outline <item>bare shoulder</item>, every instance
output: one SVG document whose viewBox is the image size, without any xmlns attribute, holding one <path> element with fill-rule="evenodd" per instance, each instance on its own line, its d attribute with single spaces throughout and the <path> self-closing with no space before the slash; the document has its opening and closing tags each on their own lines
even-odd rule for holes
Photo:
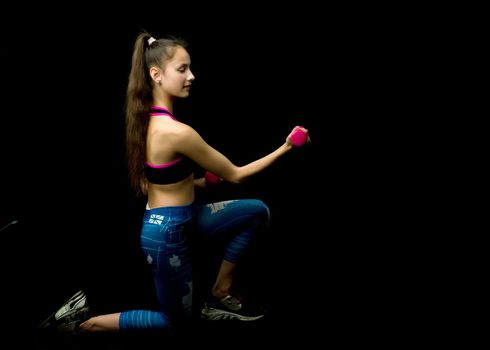
<svg viewBox="0 0 490 350">
<path fill-rule="evenodd" d="M 175 152 L 188 155 L 192 154 L 192 152 L 206 144 L 196 130 L 187 124 L 177 121 L 166 119 L 159 121 L 150 126 L 149 133 L 149 142 L 154 147 L 169 147 Z"/>
<path fill-rule="evenodd" d="M 187 139 L 200 138 L 200 137 L 197 131 L 193 128 L 185 123 L 177 122 L 174 126 L 173 131 L 175 134 L 175 136 L 183 140 L 183 139 Z"/>
<path fill-rule="evenodd" d="M 175 143 L 177 151 L 183 154 L 190 156 L 192 155 L 193 151 L 200 149 L 201 151 L 203 146 L 206 146 L 206 143 L 197 131 L 189 125 L 180 123 L 180 125 L 176 125 L 175 132 L 173 136 L 173 140 L 176 141 Z"/>
<path fill-rule="evenodd" d="M 186 124 L 176 121 L 165 121 L 165 122 L 154 125 L 151 129 L 150 133 L 154 136 L 158 138 L 162 137 L 176 139 L 184 139 L 196 134 L 198 133 L 190 126 Z"/>
</svg>

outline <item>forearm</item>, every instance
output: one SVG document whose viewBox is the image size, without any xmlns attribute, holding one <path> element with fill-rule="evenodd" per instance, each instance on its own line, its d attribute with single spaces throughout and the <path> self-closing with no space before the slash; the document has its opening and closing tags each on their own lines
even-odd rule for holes
<svg viewBox="0 0 490 350">
<path fill-rule="evenodd" d="M 206 182 L 204 177 L 200 178 L 194 179 L 194 184 L 195 188 L 205 188 L 206 186 Z"/>
<path fill-rule="evenodd" d="M 267 155 L 250 163 L 240 167 L 238 167 L 237 177 L 236 182 L 241 182 L 250 176 L 254 175 L 262 171 L 271 165 L 288 152 L 293 148 L 289 143 L 285 143 L 274 151 Z"/>
</svg>

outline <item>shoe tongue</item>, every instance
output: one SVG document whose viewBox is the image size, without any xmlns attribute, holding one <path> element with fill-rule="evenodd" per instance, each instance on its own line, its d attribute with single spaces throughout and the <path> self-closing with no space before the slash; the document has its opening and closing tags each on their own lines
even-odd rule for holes
<svg viewBox="0 0 490 350">
<path fill-rule="evenodd" d="M 241 309 L 242 305 L 240 301 L 232 296 L 230 295 L 228 295 L 220 300 L 222 304 L 229 308 L 233 310 L 237 310 Z"/>
<path fill-rule="evenodd" d="M 233 292 L 233 297 L 241 302 L 243 301 L 243 299 L 242 295 L 238 292 L 234 293 Z"/>
</svg>

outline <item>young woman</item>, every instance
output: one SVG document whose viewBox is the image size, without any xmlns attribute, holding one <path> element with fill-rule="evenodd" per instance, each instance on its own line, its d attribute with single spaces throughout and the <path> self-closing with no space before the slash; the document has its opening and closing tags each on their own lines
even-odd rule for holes
<svg viewBox="0 0 490 350">
<path fill-rule="evenodd" d="M 189 243 L 192 235 L 216 235 L 234 232 L 225 250 L 224 256 L 208 301 L 202 311 L 202 317 L 213 320 L 224 319 L 255 320 L 263 315 L 244 315 L 242 303 L 229 291 L 233 284 L 235 267 L 257 230 L 269 221 L 269 209 L 262 201 L 255 199 L 240 199 L 199 206 L 194 203 L 195 186 L 205 186 L 215 180 L 238 184 L 268 167 L 294 147 L 298 147 L 309 140 L 307 130 L 302 127 L 295 127 L 278 148 L 269 154 L 246 165 L 237 166 L 210 145 L 191 127 L 179 121 L 173 113 L 173 103 L 176 98 L 187 98 L 195 78 L 191 70 L 191 60 L 184 41 L 172 37 L 156 39 L 144 31 L 136 39 L 127 89 L 126 112 L 126 134 L 129 175 L 133 189 L 139 194 L 147 196 L 147 207 L 144 215 L 141 233 L 141 247 L 147 262 L 152 268 L 157 297 L 161 308 L 157 311 L 143 310 L 134 310 L 92 317 L 80 324 L 79 329 L 85 331 L 113 331 L 137 329 L 163 329 L 171 331 L 181 329 L 191 318 L 193 288 L 190 247 Z M 207 170 L 206 178 L 194 179 L 193 164 Z"/>
</svg>

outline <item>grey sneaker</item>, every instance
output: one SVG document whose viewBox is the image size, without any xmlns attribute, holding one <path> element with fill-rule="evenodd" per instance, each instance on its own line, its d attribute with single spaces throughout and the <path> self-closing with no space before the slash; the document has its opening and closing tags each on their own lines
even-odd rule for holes
<svg viewBox="0 0 490 350">
<path fill-rule="evenodd" d="M 254 321 L 262 318 L 265 314 L 258 310 L 252 310 L 249 308 L 244 307 L 240 300 L 230 295 L 220 299 L 212 297 L 208 302 L 206 302 L 201 310 L 201 318 L 209 321 L 228 320 L 250 321 Z"/>
<path fill-rule="evenodd" d="M 236 298 L 230 295 L 227 295 L 227 296 L 221 299 L 220 302 L 224 306 L 229 310 L 236 311 L 238 311 L 242 309 L 242 305 L 240 301 Z"/>
<path fill-rule="evenodd" d="M 73 332 L 77 330 L 79 324 L 89 317 L 89 308 L 86 295 L 83 291 L 79 291 L 70 298 L 54 313 L 41 323 L 39 329 L 47 329 L 65 332 Z"/>
</svg>

